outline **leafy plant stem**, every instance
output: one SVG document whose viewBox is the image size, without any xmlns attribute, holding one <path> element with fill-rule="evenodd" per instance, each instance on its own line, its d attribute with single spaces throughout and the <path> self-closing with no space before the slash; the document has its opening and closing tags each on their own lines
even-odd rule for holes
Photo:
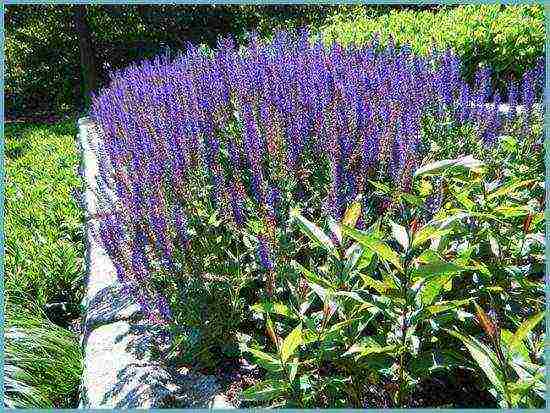
<svg viewBox="0 0 550 413">
<path fill-rule="evenodd" d="M 401 344 L 399 360 L 399 386 L 397 399 L 399 407 L 402 407 L 405 389 L 404 376 L 404 361 L 407 333 L 408 329 L 407 322 L 407 318 L 409 306 L 409 296 L 408 292 L 409 286 L 409 260 L 407 256 L 404 263 L 404 269 L 401 281 L 401 295 L 405 303 L 401 310 L 402 321 L 401 328 Z"/>
</svg>

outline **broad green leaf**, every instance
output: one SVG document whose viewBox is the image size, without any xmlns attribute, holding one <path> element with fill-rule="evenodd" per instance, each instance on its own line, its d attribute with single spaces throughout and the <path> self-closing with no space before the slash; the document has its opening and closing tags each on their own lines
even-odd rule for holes
<svg viewBox="0 0 550 413">
<path fill-rule="evenodd" d="M 290 308 L 284 304 L 275 302 L 275 303 L 266 301 L 259 303 L 255 304 L 250 308 L 254 311 L 258 313 L 269 313 L 282 315 L 287 317 L 296 318 L 296 316 Z"/>
<path fill-rule="evenodd" d="M 342 221 L 342 225 L 350 227 L 355 228 L 357 221 L 361 214 L 361 195 L 359 195 L 355 201 L 349 206 L 345 213 Z"/>
<path fill-rule="evenodd" d="M 528 214 L 531 211 L 529 207 L 521 205 L 520 206 L 514 205 L 499 205 L 492 210 L 496 213 L 501 214 L 506 218 L 523 216 Z"/>
<path fill-rule="evenodd" d="M 504 379 L 498 366 L 499 366 L 495 353 L 484 344 L 472 337 L 462 335 L 456 331 L 445 329 L 452 336 L 461 340 L 468 350 L 480 368 L 495 388 L 502 394 L 504 391 Z"/>
<path fill-rule="evenodd" d="M 431 305 L 438 296 L 440 292 L 448 281 L 451 279 L 453 275 L 443 273 L 430 278 L 424 282 L 421 288 L 417 294 L 417 299 L 423 306 L 427 306 Z"/>
<path fill-rule="evenodd" d="M 255 401 L 267 401 L 272 400 L 286 393 L 289 388 L 288 382 L 281 380 L 265 380 L 245 390 L 242 394 L 244 400 Z"/>
<path fill-rule="evenodd" d="M 393 238 L 403 247 L 404 251 L 407 251 L 409 247 L 409 237 L 406 229 L 402 226 L 390 220 L 391 229 Z"/>
<path fill-rule="evenodd" d="M 523 342 L 517 345 L 512 349 L 510 346 L 511 341 L 513 337 L 513 333 L 510 331 L 505 329 L 501 329 L 500 334 L 501 342 L 503 346 L 507 352 L 507 358 L 510 362 L 510 360 L 518 357 L 525 361 L 529 361 L 530 359 L 529 355 L 529 351 Z"/>
<path fill-rule="evenodd" d="M 403 270 L 398 254 L 387 245 L 372 235 L 349 227 L 344 227 L 344 233 L 345 233 L 360 243 L 361 245 L 375 253 L 381 258 L 393 264 L 401 273 Z"/>
<path fill-rule="evenodd" d="M 324 249 L 328 252 L 338 256 L 337 251 L 331 239 L 316 225 L 295 211 L 291 211 L 291 216 L 298 225 L 304 234 L 313 242 L 320 247 Z"/>
<path fill-rule="evenodd" d="M 280 361 L 274 357 L 269 354 L 263 352 L 259 350 L 251 348 L 248 348 L 247 351 L 251 353 L 253 357 L 254 362 L 258 364 L 264 368 L 269 371 L 275 372 L 281 370 L 282 370 L 282 365 Z"/>
<path fill-rule="evenodd" d="M 319 276 L 314 273 L 297 262 L 294 259 L 291 263 L 292 267 L 303 275 L 308 281 L 322 286 L 325 288 L 332 288 L 332 284 L 326 280 Z"/>
<path fill-rule="evenodd" d="M 476 298 L 474 297 L 462 300 L 446 301 L 442 301 L 428 307 L 427 310 L 433 315 L 459 307 L 465 306 L 470 304 Z"/>
<path fill-rule="evenodd" d="M 413 276 L 416 277 L 428 278 L 440 275 L 447 275 L 456 274 L 461 272 L 467 270 L 467 268 L 457 265 L 451 262 L 447 262 L 440 260 L 442 261 L 436 261 L 430 262 L 420 266 L 413 271 Z"/>
<path fill-rule="evenodd" d="M 501 196 L 506 195 L 521 187 L 531 184 L 537 180 L 526 180 L 524 181 L 514 182 L 498 189 L 492 192 L 488 195 L 486 199 L 489 200 Z"/>
<path fill-rule="evenodd" d="M 437 228 L 433 226 L 429 225 L 425 225 L 413 235 L 412 242 L 412 247 L 414 248 L 421 245 L 425 242 L 431 239 L 441 237 L 451 232 L 452 230 L 447 228 L 445 229 Z"/>
<path fill-rule="evenodd" d="M 453 191 L 453 194 L 455 197 L 466 210 L 471 211 L 472 211 L 476 204 L 476 203 L 472 201 L 469 197 L 469 193 L 465 191 Z"/>
<path fill-rule="evenodd" d="M 373 340 L 369 340 L 368 338 L 360 343 L 352 345 L 343 355 L 344 356 L 352 355 L 358 353 L 358 355 L 362 357 L 367 356 L 373 354 L 389 354 L 394 353 L 397 349 L 397 345 L 381 345 Z"/>
<path fill-rule="evenodd" d="M 375 188 L 384 193 L 389 194 L 393 192 L 394 192 L 391 188 L 382 183 L 371 180 L 368 180 L 369 183 L 375 187 Z"/>
<path fill-rule="evenodd" d="M 303 344 L 302 335 L 302 325 L 300 324 L 286 337 L 281 346 L 280 355 L 281 353 L 281 359 L 284 363 L 288 360 L 290 356 L 294 355 L 294 353 L 299 346 Z"/>
<path fill-rule="evenodd" d="M 544 319 L 545 313 L 541 312 L 537 314 L 522 322 L 518 329 L 513 336 L 510 342 L 510 348 L 513 349 L 517 348 L 523 341 L 528 334 L 538 323 Z"/>
<path fill-rule="evenodd" d="M 366 286 L 375 289 L 378 293 L 383 294 L 390 288 L 388 285 L 381 281 L 375 279 L 369 276 L 362 274 L 360 274 L 361 277 Z"/>
<path fill-rule="evenodd" d="M 343 297 L 350 298 L 361 303 L 365 303 L 365 300 L 359 296 L 356 292 L 350 291 L 338 291 L 334 293 L 334 296 L 339 296 Z"/>
<path fill-rule="evenodd" d="M 400 197 L 404 199 L 412 205 L 418 207 L 423 205 L 424 203 L 424 201 L 419 197 L 409 193 L 402 193 Z"/>
</svg>

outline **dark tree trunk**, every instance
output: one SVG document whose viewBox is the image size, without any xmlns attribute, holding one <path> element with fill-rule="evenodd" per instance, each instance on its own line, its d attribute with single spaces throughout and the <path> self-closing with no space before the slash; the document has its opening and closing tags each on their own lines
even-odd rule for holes
<svg viewBox="0 0 550 413">
<path fill-rule="evenodd" d="M 93 46 L 91 33 L 87 19 L 87 6 L 83 5 L 75 5 L 74 8 L 73 19 L 78 37 L 81 67 L 82 89 L 85 105 L 88 106 L 90 101 L 90 93 L 98 88 L 98 74 L 95 54 Z"/>
</svg>

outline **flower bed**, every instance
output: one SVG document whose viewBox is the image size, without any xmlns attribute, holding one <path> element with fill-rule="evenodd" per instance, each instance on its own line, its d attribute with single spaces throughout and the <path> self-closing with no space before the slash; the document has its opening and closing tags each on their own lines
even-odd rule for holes
<svg viewBox="0 0 550 413">
<path fill-rule="evenodd" d="M 534 365 L 529 377 L 519 374 L 504 355 L 494 321 L 478 306 L 477 315 L 494 346 L 493 350 L 476 339 L 480 329 L 471 325 L 473 301 L 492 309 L 513 339 L 506 356 L 523 343 L 524 333 L 509 333 L 529 315 L 530 331 L 541 321 L 541 287 L 509 286 L 513 276 L 492 275 L 528 257 L 537 261 L 541 246 L 526 236 L 541 229 L 539 203 L 542 158 L 523 159 L 539 143 L 540 115 L 535 108 L 542 82 L 542 66 L 526 72 L 521 84 L 512 84 L 506 98 L 512 109 L 506 117 L 499 114 L 500 95 L 491 93 L 489 69 L 479 70 L 474 88 L 460 78 L 460 61 L 451 51 L 418 58 L 406 47 L 382 47 L 374 41 L 362 47 L 310 43 L 308 33 L 279 33 L 268 43 L 253 38 L 249 46 L 239 51 L 226 39 L 212 52 L 191 47 L 174 59 L 158 58 L 113 74 L 110 86 L 94 97 L 91 116 L 100 128 L 98 191 L 101 221 L 96 235 L 112 259 L 118 276 L 153 324 L 165 332 L 172 342 L 172 351 L 164 356 L 172 362 L 208 369 L 244 356 L 262 368 L 252 373 L 241 365 L 228 380 L 245 389 L 244 398 L 260 405 L 355 407 L 376 404 L 413 406 L 433 374 L 470 371 L 474 367 L 463 362 L 467 351 L 455 351 L 457 340 L 472 352 L 480 346 L 495 370 L 486 382 L 472 379 L 474 389 L 495 388 L 485 403 L 507 406 L 539 405 L 536 357 L 523 361 Z M 533 299 L 523 315 L 506 308 L 517 300 L 516 293 Z M 500 241 L 523 237 L 520 249 Z M 524 394 L 512 389 L 527 383 L 531 386 Z M 519 102 L 524 108 L 519 119 L 513 115 Z M 428 167 L 427 163 L 445 158 L 455 159 Z M 493 215 L 503 227 L 491 230 Z M 517 220 L 529 218 L 521 233 Z M 510 163 L 510 172 L 503 175 L 499 168 Z M 451 329 L 458 321 L 468 324 L 462 329 Z"/>
</svg>

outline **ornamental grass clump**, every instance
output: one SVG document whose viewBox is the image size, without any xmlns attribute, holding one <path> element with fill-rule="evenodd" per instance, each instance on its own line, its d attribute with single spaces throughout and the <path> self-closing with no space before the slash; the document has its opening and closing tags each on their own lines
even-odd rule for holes
<svg viewBox="0 0 550 413">
<path fill-rule="evenodd" d="M 296 33 L 278 32 L 269 43 L 253 37 L 247 47 L 239 48 L 229 39 L 222 40 L 212 52 L 192 46 L 173 59 L 165 56 L 137 64 L 112 74 L 111 84 L 93 98 L 91 114 L 98 130 L 100 205 L 105 215 L 97 234 L 115 264 L 120 280 L 125 282 L 152 321 L 159 324 L 178 323 L 177 307 L 186 297 L 187 280 L 215 280 L 233 273 L 260 273 L 262 294 L 272 295 L 276 289 L 278 269 L 287 264 L 285 237 L 289 208 L 297 206 L 311 214 L 340 221 L 347 206 L 360 194 L 369 195 L 371 179 L 390 182 L 405 192 L 409 190 L 412 174 L 427 150 L 424 140 L 426 124 L 451 122 L 458 127 L 469 127 L 489 147 L 508 124 L 495 109 L 483 105 L 493 99 L 488 68 L 480 71 L 474 88 L 460 78 L 460 61 L 452 51 L 419 58 L 407 47 L 380 46 L 375 39 L 367 45 L 342 47 L 336 43 L 327 48 L 320 42 L 312 43 L 306 30 Z M 514 104 L 524 102 L 530 114 L 532 104 L 531 91 L 541 74 L 535 70 L 527 74 L 530 83 L 513 87 Z M 369 207 L 369 196 L 363 196 L 365 213 Z"/>
</svg>

